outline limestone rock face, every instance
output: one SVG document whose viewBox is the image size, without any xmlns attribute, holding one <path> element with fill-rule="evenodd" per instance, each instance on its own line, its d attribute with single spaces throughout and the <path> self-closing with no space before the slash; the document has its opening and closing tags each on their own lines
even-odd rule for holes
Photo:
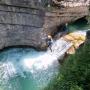
<svg viewBox="0 0 90 90">
<path fill-rule="evenodd" d="M 70 12 L 66 13 L 65 15 L 66 11 L 59 11 L 61 10 L 51 12 L 47 11 L 44 8 L 43 10 L 42 4 L 39 4 L 44 0 L 0 0 L 0 49 L 3 49 L 4 47 L 13 46 L 17 46 L 21 45 L 30 46 L 34 47 L 38 49 L 46 49 L 46 38 L 48 34 L 49 34 L 53 35 L 56 31 L 57 33 L 57 26 L 61 25 L 59 24 L 64 24 L 71 21 L 77 20 L 77 19 L 82 17 L 86 15 L 87 15 L 87 8 L 80 9 L 80 12 L 77 8 L 75 12 L 75 10 L 71 10 L 70 8 Z M 82 13 L 83 11 L 83 15 Z M 72 14 L 73 13 L 73 17 Z M 74 11 L 72 12 L 71 11 Z"/>
<path fill-rule="evenodd" d="M 39 0 L 0 0 L 0 4 L 10 5 L 15 6 L 30 7 L 37 8 L 38 7 L 39 8 L 40 7 L 40 3 Z"/>
<path fill-rule="evenodd" d="M 45 13 L 44 15 L 45 11 L 44 13 L 43 10 L 37 9 L 28 8 L 24 7 L 13 6 L 5 5 L 0 5 L 0 49 L 2 49 L 2 48 L 10 46 L 23 45 L 31 46 L 36 48 L 40 48 L 44 47 L 44 43 L 42 42 L 45 40 L 41 40 L 44 38 L 41 36 L 44 36 L 43 29 L 44 17 Z M 5 3 L 10 3 L 8 2 L 7 2 Z M 9 0 L 5 0 L 7 1 Z M 12 0 L 14 1 L 16 0 Z"/>
</svg>

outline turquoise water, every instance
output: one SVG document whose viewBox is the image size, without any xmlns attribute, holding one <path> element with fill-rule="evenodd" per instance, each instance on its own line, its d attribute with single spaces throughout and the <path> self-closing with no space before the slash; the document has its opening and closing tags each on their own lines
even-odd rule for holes
<svg viewBox="0 0 90 90">
<path fill-rule="evenodd" d="M 88 24 L 86 20 L 82 21 L 81 19 L 80 21 L 72 23 L 68 25 L 69 31 L 71 32 L 79 30 L 85 30 L 90 29 L 90 23 Z"/>
<path fill-rule="evenodd" d="M 57 64 L 50 64 L 50 65 L 46 67 L 48 68 L 40 67 L 41 64 L 43 64 L 39 62 L 39 64 L 35 63 L 37 65 L 35 66 L 40 65 L 37 67 L 39 67 L 41 68 L 33 67 L 32 66 L 33 61 L 40 57 L 41 56 L 45 54 L 45 52 L 39 52 L 33 49 L 29 48 L 11 48 L 13 49 L 8 49 L 4 51 L 0 52 L 0 90 L 43 90 L 44 87 L 47 86 L 51 79 L 55 77 L 54 76 L 58 73 L 59 65 Z M 69 24 L 68 27 L 70 32 L 78 30 L 85 30 L 90 29 L 90 25 L 85 21 L 81 22 L 80 22 Z M 23 63 L 25 62 L 22 62 L 26 60 L 29 60 L 30 63 Z M 28 65 L 32 67 L 27 68 L 26 66 Z M 46 59 L 46 63 L 48 62 L 46 58 L 44 58 L 44 60 Z M 43 59 L 41 60 L 43 61 Z"/>
<path fill-rule="evenodd" d="M 39 58 L 38 57 L 43 55 L 46 52 L 40 52 L 36 51 L 33 49 L 28 48 L 28 49 L 19 48 L 15 48 L 13 49 L 9 49 L 0 53 L 0 90 L 42 90 L 49 82 L 52 78 L 58 71 L 58 65 L 54 66 L 56 65 L 53 66 L 53 65 L 47 67 L 47 69 L 43 69 L 45 68 L 43 67 L 40 69 L 38 71 L 36 67 L 29 69 L 25 67 L 24 63 L 22 63 L 24 59 L 28 60 L 28 59 L 32 61 L 34 59 L 35 61 L 35 58 Z"/>
</svg>

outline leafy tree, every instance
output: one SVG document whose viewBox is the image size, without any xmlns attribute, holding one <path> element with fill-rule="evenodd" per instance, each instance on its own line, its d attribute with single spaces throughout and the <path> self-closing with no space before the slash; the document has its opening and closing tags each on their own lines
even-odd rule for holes
<svg viewBox="0 0 90 90">
<path fill-rule="evenodd" d="M 60 74 L 59 72 L 58 76 L 55 77 L 54 80 L 52 80 L 48 86 L 48 87 L 45 88 L 45 90 L 90 90 L 90 43 L 89 45 L 88 43 L 83 46 L 83 47 L 78 50 L 77 51 L 75 55 L 71 55 L 67 58 L 69 59 L 66 59 L 60 70 Z"/>
</svg>

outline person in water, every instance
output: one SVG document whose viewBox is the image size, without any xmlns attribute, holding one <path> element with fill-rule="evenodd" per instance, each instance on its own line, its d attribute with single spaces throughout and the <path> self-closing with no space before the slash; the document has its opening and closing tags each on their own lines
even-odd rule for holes
<svg viewBox="0 0 90 90">
<path fill-rule="evenodd" d="M 51 34 L 50 36 L 49 34 L 46 40 L 47 48 L 48 46 L 52 53 L 52 48 L 51 47 L 53 42 Z"/>
</svg>

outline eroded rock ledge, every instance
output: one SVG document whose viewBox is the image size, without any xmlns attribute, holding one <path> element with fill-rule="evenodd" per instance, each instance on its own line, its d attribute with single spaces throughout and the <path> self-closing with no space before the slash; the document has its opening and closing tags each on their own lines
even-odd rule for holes
<svg viewBox="0 0 90 90">
<path fill-rule="evenodd" d="M 78 19 L 87 15 L 88 15 L 88 8 L 86 7 L 79 7 L 80 11 L 79 12 L 78 7 L 74 8 L 59 10 L 51 11 L 47 11 L 44 9 L 43 8 L 38 1 L 39 0 L 0 0 L 0 49 L 4 49 L 2 48 L 10 46 L 24 45 L 31 46 L 40 49 L 44 49 L 46 48 L 46 44 L 45 40 L 48 34 L 54 35 L 52 34 L 56 32 L 57 32 L 57 26 L 61 25 L 59 24 L 64 24 L 68 22 L 74 21 Z"/>
</svg>

